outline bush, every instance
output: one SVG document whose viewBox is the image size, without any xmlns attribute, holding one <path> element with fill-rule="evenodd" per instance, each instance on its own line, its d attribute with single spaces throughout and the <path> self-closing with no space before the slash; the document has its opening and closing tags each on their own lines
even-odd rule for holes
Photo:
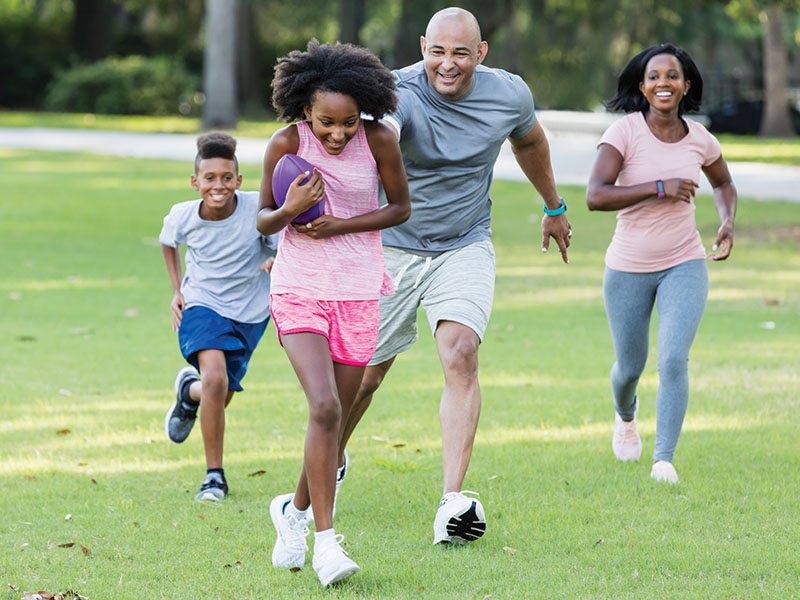
<svg viewBox="0 0 800 600">
<path fill-rule="evenodd" d="M 66 71 L 58 75 L 50 87 L 46 102 L 47 109 L 57 111 L 114 114 L 163 115 L 186 113 L 185 109 L 197 87 L 197 79 L 189 74 L 181 64 L 166 57 L 147 58 L 139 56 L 129 56 L 123 58 L 113 57 Z M 180 110 L 182 103 L 185 110 Z"/>
</svg>

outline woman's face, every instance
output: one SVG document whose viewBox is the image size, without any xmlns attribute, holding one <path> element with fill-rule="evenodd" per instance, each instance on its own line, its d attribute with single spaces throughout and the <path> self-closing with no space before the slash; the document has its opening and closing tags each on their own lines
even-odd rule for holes
<svg viewBox="0 0 800 600">
<path fill-rule="evenodd" d="M 667 111 L 676 109 L 690 87 L 690 82 L 685 79 L 681 63 L 675 55 L 667 53 L 662 53 L 652 57 L 645 66 L 643 80 L 638 87 L 652 108 Z"/>
</svg>

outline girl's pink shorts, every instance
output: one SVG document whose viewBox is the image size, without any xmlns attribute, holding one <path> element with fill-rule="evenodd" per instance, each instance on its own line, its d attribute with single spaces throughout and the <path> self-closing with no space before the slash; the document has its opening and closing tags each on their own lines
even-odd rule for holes
<svg viewBox="0 0 800 600">
<path fill-rule="evenodd" d="M 278 332 L 279 342 L 283 335 L 305 332 L 318 333 L 328 340 L 331 356 L 334 362 L 351 365 L 364 366 L 370 361 L 377 345 L 379 322 L 379 300 L 318 300 L 301 296 L 291 293 L 271 294 L 271 314 Z"/>
</svg>

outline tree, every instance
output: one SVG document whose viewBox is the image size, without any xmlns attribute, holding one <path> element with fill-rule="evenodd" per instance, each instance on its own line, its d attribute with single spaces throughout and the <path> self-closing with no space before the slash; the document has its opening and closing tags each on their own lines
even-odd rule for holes
<svg viewBox="0 0 800 600">
<path fill-rule="evenodd" d="M 236 50 L 238 11 L 238 0 L 206 0 L 206 38 L 203 74 L 203 87 L 206 97 L 204 109 L 204 127 L 208 129 L 215 128 L 235 128 L 237 121 L 237 54 Z"/>
<path fill-rule="evenodd" d="M 120 12 L 120 6 L 112 0 L 73 0 L 74 11 L 73 26 L 74 45 L 80 59 L 89 62 L 93 62 L 107 57 L 111 51 L 114 37 L 115 22 Z"/>
<path fill-rule="evenodd" d="M 345 43 L 360 44 L 360 30 L 364 23 L 364 16 L 365 4 L 364 0 L 340 0 L 339 29 L 339 41 Z"/>
<path fill-rule="evenodd" d="M 789 107 L 788 83 L 787 51 L 784 36 L 784 12 L 782 6 L 772 2 L 765 9 L 763 45 L 764 61 L 764 107 L 759 135 L 770 137 L 781 137 L 795 135 L 791 119 L 791 115 Z"/>
</svg>

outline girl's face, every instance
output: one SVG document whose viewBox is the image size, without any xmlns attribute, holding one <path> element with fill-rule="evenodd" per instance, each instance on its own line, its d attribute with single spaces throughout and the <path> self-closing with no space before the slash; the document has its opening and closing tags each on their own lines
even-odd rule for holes
<svg viewBox="0 0 800 600">
<path fill-rule="evenodd" d="M 688 91 L 691 83 L 685 79 L 681 63 L 676 56 L 666 53 L 655 55 L 650 59 L 645 67 L 643 80 L 639 85 L 641 91 L 651 107 L 661 110 L 670 110 L 678 107 L 680 102 Z"/>
<path fill-rule="evenodd" d="M 360 110 L 354 99 L 349 95 L 338 93 L 318 90 L 313 94 L 310 106 L 305 108 L 305 116 L 310 125 L 312 131 L 328 153 L 334 155 L 340 154 L 346 145 L 357 133 L 360 117 Z"/>
</svg>

